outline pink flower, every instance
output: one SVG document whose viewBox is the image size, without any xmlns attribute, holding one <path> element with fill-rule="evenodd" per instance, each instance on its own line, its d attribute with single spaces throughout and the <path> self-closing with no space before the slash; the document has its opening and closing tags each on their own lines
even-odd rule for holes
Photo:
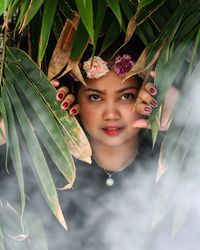
<svg viewBox="0 0 200 250">
<path fill-rule="evenodd" d="M 85 71 L 88 78 L 93 79 L 97 79 L 107 74 L 109 71 L 107 64 L 107 62 L 102 59 L 102 58 L 98 56 L 94 56 L 94 58 L 90 58 L 89 60 L 84 62 L 83 67 L 84 71 Z"/>
<path fill-rule="evenodd" d="M 125 53 L 122 57 L 120 56 L 116 57 L 114 67 L 115 72 L 120 76 L 125 76 L 127 73 L 132 67 L 134 63 L 132 60 L 130 55 L 126 54 Z"/>
</svg>

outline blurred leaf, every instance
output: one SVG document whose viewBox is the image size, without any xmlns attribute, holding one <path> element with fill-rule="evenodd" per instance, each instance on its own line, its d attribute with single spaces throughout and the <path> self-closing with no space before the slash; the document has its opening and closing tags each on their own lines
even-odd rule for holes
<svg viewBox="0 0 200 250">
<path fill-rule="evenodd" d="M 95 18 L 94 19 L 94 45 L 93 56 L 95 53 L 95 51 L 98 39 L 99 36 L 102 28 L 102 26 L 104 19 L 106 11 L 107 5 L 106 6 L 106 1 L 104 0 L 105 1 L 100 0 L 96 0 L 98 1 L 95 1 L 96 5 L 94 7 L 95 12 L 94 13 Z"/>
<path fill-rule="evenodd" d="M 4 86 L 10 98 L 20 125 L 25 139 L 29 153 L 29 157 L 33 156 L 32 158 L 34 165 L 32 166 L 38 182 L 41 188 L 43 194 L 50 208 L 55 216 L 62 226 L 66 229 L 67 227 L 65 220 L 62 213 L 57 195 L 56 189 L 44 156 L 40 146 L 38 140 L 33 131 L 33 129 L 17 94 L 11 82 L 5 81 L 6 83 Z M 12 73 L 5 68 L 5 73 L 9 74 Z M 11 79 L 15 85 L 15 78 Z"/>
<path fill-rule="evenodd" d="M 40 36 L 40 41 L 39 45 L 38 58 L 39 65 L 41 65 L 41 62 L 44 56 L 49 39 L 50 34 L 54 18 L 55 13 L 56 11 L 58 0 L 46 0 L 44 4 L 44 11 L 42 20 L 42 24 Z"/>
<path fill-rule="evenodd" d="M 7 135 L 7 140 L 9 140 L 9 149 L 11 157 L 17 178 L 20 191 L 21 199 L 21 216 L 23 216 L 25 205 L 25 193 L 24 180 L 22 164 L 20 152 L 20 148 L 15 122 L 13 111 L 11 105 L 11 103 L 6 92 L 5 91 L 3 86 L 2 91 L 2 99 L 5 105 L 5 109 L 6 111 L 8 128 Z"/>
<path fill-rule="evenodd" d="M 23 20 L 22 25 L 20 29 L 20 32 L 26 27 L 38 11 L 41 7 L 44 2 L 44 0 L 31 0 L 31 1 L 28 6 L 28 8 L 24 16 L 23 15 Z"/>
<path fill-rule="evenodd" d="M 17 28 L 20 24 L 20 22 L 22 26 L 22 23 L 21 22 L 24 17 L 29 5 L 30 1 L 31 0 L 23 0 L 23 1 L 20 7 L 19 16 L 17 20 L 16 27 Z"/>
<path fill-rule="evenodd" d="M 0 97 L 0 113 L 2 117 L 4 123 L 5 131 L 6 135 L 8 135 L 8 123 L 7 118 L 6 111 L 3 100 L 2 101 L 2 97 Z M 9 142 L 10 141 L 6 140 L 6 148 L 5 163 L 5 167 L 8 173 L 8 165 L 7 163 L 9 147 Z M 2 92 L 2 87 L 1 90 Z M 6 137 L 5 139 L 7 139 Z"/>
<path fill-rule="evenodd" d="M 112 43 L 117 37 L 120 31 L 120 27 L 118 21 L 115 19 L 114 18 L 108 29 L 105 36 L 102 47 L 101 46 L 101 50 L 100 54 L 102 54 L 105 50 L 109 48 L 109 47 Z"/>
<path fill-rule="evenodd" d="M 4 241 L 3 234 L 1 228 L 0 229 L 0 248 L 1 250 L 5 250 Z M 1 223 L 1 219 L 0 222 L 1 226 L 2 224 Z"/>
<path fill-rule="evenodd" d="M 31 245 L 33 249 L 40 250 L 48 250 L 47 240 L 46 237 L 44 229 L 42 223 L 38 217 L 34 214 L 33 213 L 29 213 L 29 210 L 26 214 L 25 212 L 24 221 L 26 222 L 27 226 L 30 225 L 32 225 L 28 227 L 28 230 L 31 237 Z"/>
<path fill-rule="evenodd" d="M 57 92 L 55 88 L 53 87 L 44 74 L 30 58 L 22 51 L 16 48 L 7 48 L 7 56 L 9 63 L 14 63 L 18 64 L 20 68 L 22 68 L 25 74 L 30 80 L 51 111 L 57 121 L 62 128 L 63 133 L 67 138 L 68 145 L 71 153 L 77 158 L 84 161 L 90 162 L 91 150 L 90 145 L 81 127 L 75 117 L 70 115 L 69 113 L 64 110 L 61 110 L 59 102 L 54 101 Z"/>
<path fill-rule="evenodd" d="M 10 16 L 15 13 L 17 9 L 20 5 L 21 0 L 14 0 L 10 6 L 9 7 L 9 11 L 8 15 Z"/>
<path fill-rule="evenodd" d="M 53 23 L 53 27 L 52 25 L 53 29 L 53 32 L 55 36 L 56 40 L 58 40 L 60 35 L 62 31 L 63 25 L 64 27 L 62 19 L 59 12 L 57 11 L 55 14 L 54 22 Z"/>
<path fill-rule="evenodd" d="M 2 197 L 0 197 L 0 212 L 1 224 L 1 228 L 4 239 L 7 237 L 16 241 L 22 241 L 26 240 L 28 236 L 27 232 L 25 232 L 21 217 L 11 204 L 6 200 Z"/>
<path fill-rule="evenodd" d="M 75 0 L 76 2 L 77 7 L 80 14 L 81 19 L 91 39 L 92 44 L 94 44 L 94 33 L 93 16 L 93 7 L 92 0 L 86 0 L 82 1 L 78 0 Z"/>
<path fill-rule="evenodd" d="M 191 205 L 190 201 L 184 202 L 185 196 L 186 195 L 192 199 L 192 194 L 195 189 L 195 185 L 199 185 L 199 178 L 195 179 L 195 177 L 199 171 L 199 162 L 200 158 L 199 151 L 200 135 L 199 130 L 200 118 L 196 114 L 198 113 L 200 105 L 200 100 L 198 94 L 200 90 L 199 80 L 200 74 L 200 63 L 198 63 L 192 76 L 185 80 L 183 84 L 179 102 L 178 102 L 170 128 L 163 142 L 162 149 L 162 153 L 160 156 L 160 165 L 164 166 L 165 170 L 164 175 L 158 172 L 159 179 L 162 177 L 158 184 L 161 193 L 157 200 L 158 205 L 156 206 L 155 217 L 155 224 L 163 217 L 172 206 L 180 204 L 184 205 L 179 211 L 180 214 L 178 218 L 175 218 L 174 223 L 173 234 L 180 228 L 183 223 L 188 210 L 188 205 Z M 182 204 L 178 199 L 181 199 Z M 193 87 L 191 89 L 191 82 Z"/>
<path fill-rule="evenodd" d="M 199 24 L 200 20 L 200 14 L 198 10 L 193 12 L 192 13 L 192 14 L 188 16 L 180 26 L 176 35 L 175 43 L 177 43 L 177 44 L 181 42 L 185 37 L 186 36 L 196 28 L 196 27 L 200 26 Z"/>
<path fill-rule="evenodd" d="M 142 8 L 141 8 L 139 3 L 136 14 L 136 21 L 137 25 L 141 24 L 143 22 L 155 12 L 166 0 L 154 0 L 150 1 L 151 0 L 147 1 L 144 2 L 150 2 L 147 4 L 149 5 Z"/>
<path fill-rule="evenodd" d="M 171 17 L 168 21 L 165 26 L 160 33 L 157 38 L 153 43 L 148 46 L 148 57 L 146 63 L 147 64 L 149 64 L 153 57 L 154 57 L 155 53 L 161 45 L 162 44 L 164 39 L 166 39 L 168 45 L 169 44 L 170 44 L 174 38 L 182 20 L 183 16 L 182 6 L 180 6 L 171 16 Z"/>
<path fill-rule="evenodd" d="M 121 27 L 124 29 L 124 25 L 122 20 L 122 16 L 120 8 L 119 0 L 107 0 L 107 3 L 108 5 L 111 9 L 115 15 Z"/>
<path fill-rule="evenodd" d="M 58 2 L 60 11 L 62 12 L 66 19 L 69 18 L 69 19 L 73 19 L 74 17 L 75 11 L 72 10 L 68 2 L 64 0 L 59 0 Z"/>
<path fill-rule="evenodd" d="M 87 31 L 82 21 L 80 19 L 78 25 L 74 38 L 70 55 L 70 59 L 74 60 L 79 62 L 88 44 L 89 38 L 88 32 Z"/>
<path fill-rule="evenodd" d="M 119 1 L 120 5 L 121 9 L 122 8 L 124 15 L 126 15 L 127 19 L 129 20 L 135 13 L 137 8 L 137 4 L 131 1 Z"/>
<path fill-rule="evenodd" d="M 2 15 L 4 11 L 8 8 L 9 4 L 10 6 L 13 0 L 1 0 L 0 3 L 0 17 Z"/>
<path fill-rule="evenodd" d="M 156 34 L 153 29 L 152 25 L 150 24 L 148 20 L 147 20 L 141 24 L 142 25 L 137 26 L 135 33 L 136 33 L 146 47 L 156 39 Z"/>
<path fill-rule="evenodd" d="M 147 5 L 155 1 L 156 0 L 142 0 L 140 1 L 139 2 L 138 8 L 139 6 L 139 8 L 143 8 Z"/>
<path fill-rule="evenodd" d="M 0 98 L 0 145 L 6 143 L 6 131 L 4 130 L 8 129 L 4 127 L 7 126 L 7 122 L 6 113 L 5 109 L 4 104 L 1 97 Z M 5 125 L 4 118 L 6 122 L 6 123 Z"/>
</svg>

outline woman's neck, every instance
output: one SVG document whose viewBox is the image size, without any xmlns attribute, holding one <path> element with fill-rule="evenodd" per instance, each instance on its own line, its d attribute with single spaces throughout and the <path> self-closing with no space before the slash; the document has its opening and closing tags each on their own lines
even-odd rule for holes
<svg viewBox="0 0 200 250">
<path fill-rule="evenodd" d="M 129 143 L 118 146 L 107 146 L 97 142 L 91 143 L 92 151 L 92 156 L 96 163 L 102 168 L 109 171 L 120 171 L 124 169 L 130 165 L 135 159 L 138 151 L 139 144 L 139 140 L 138 135 L 133 141 L 131 145 Z"/>
</svg>

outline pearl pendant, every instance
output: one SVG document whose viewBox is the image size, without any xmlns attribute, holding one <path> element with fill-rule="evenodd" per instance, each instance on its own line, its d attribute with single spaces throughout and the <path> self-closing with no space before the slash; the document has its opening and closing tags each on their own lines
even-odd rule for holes
<svg viewBox="0 0 200 250">
<path fill-rule="evenodd" d="M 106 185 L 111 187 L 112 186 L 114 185 L 114 180 L 110 177 L 106 179 Z"/>
</svg>

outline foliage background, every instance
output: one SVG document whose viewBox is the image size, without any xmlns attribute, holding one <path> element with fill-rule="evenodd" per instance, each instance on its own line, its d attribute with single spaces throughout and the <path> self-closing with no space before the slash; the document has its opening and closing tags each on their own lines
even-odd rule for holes
<svg viewBox="0 0 200 250">
<path fill-rule="evenodd" d="M 66 112 L 60 110 L 59 104 L 54 102 L 56 91 L 51 85 L 50 80 L 65 74 L 71 70 L 80 80 L 84 82 L 78 65 L 88 44 L 92 45 L 94 56 L 99 38 L 104 36 L 101 52 L 105 51 L 121 33 L 124 33 L 124 41 L 122 46 L 128 42 L 136 34 L 144 44 L 145 49 L 127 77 L 143 72 L 148 76 L 148 71 L 153 67 L 156 71 L 155 84 L 158 90 L 158 98 L 159 106 L 154 111 L 150 118 L 152 132 L 153 144 L 155 143 L 159 125 L 159 120 L 166 91 L 172 83 L 176 85 L 184 96 L 192 82 L 193 90 L 199 83 L 194 76 L 198 77 L 199 72 L 200 14 L 200 1 L 194 0 L 189 1 L 185 0 L 95 0 L 2 0 L 0 4 L 0 112 L 6 129 L 0 129 L 0 141 L 6 141 L 7 148 L 5 158 L 10 155 L 17 176 L 21 198 L 21 208 L 18 213 L 22 220 L 25 207 L 25 191 L 22 158 L 22 148 L 26 152 L 39 186 L 50 208 L 61 224 L 66 228 L 66 224 L 60 206 L 55 186 L 41 146 L 45 147 L 58 169 L 66 179 L 67 183 L 64 189 L 72 187 L 75 176 L 75 168 L 72 155 L 82 160 L 90 161 L 91 150 L 88 142 L 77 121 Z M 181 183 L 180 174 L 186 170 L 187 157 L 190 153 L 190 147 L 182 143 L 188 138 L 189 115 L 193 116 L 198 100 L 193 100 L 193 105 L 187 106 L 181 127 L 176 126 L 176 119 L 179 119 L 179 108 L 184 105 L 184 101 L 180 98 L 172 124 L 165 138 L 162 148 L 162 160 L 165 164 L 165 169 L 158 169 L 158 176 L 162 176 L 164 172 L 170 179 L 175 170 L 176 174 L 173 180 L 173 185 L 164 187 L 163 204 L 168 204 L 158 211 L 155 221 L 162 216 L 171 205 L 173 192 Z M 199 142 L 197 119 L 195 131 L 190 138 L 190 145 Z M 0 245 L 4 246 L 6 232 L 2 228 Z M 173 164 L 174 158 L 178 159 L 179 164 Z M 177 228 L 182 224 L 183 220 L 179 220 Z M 5 163 L 5 168 L 9 167 Z"/>
</svg>

